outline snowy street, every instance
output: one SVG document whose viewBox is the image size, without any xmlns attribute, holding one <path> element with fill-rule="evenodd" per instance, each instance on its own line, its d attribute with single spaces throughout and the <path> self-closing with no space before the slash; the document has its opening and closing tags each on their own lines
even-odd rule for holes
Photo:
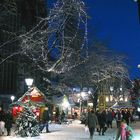
<svg viewBox="0 0 140 140">
<path fill-rule="evenodd" d="M 89 133 L 87 132 L 85 132 L 85 127 L 84 125 L 79 123 L 79 121 L 74 121 L 73 123 L 68 125 L 66 124 L 61 125 L 57 124 L 50 124 L 50 129 L 51 133 L 46 133 L 44 132 L 39 135 L 41 136 L 33 137 L 29 137 L 23 138 L 15 136 L 12 132 L 12 135 L 10 136 L 2 136 L 1 135 L 0 140 L 8 140 L 12 139 L 17 140 L 46 140 L 44 139 L 51 140 L 83 140 L 89 140 Z M 99 136 L 97 132 L 95 132 L 93 139 L 98 140 L 114 140 L 116 132 L 116 129 L 114 125 L 113 129 L 109 128 L 106 133 L 105 136 Z M 139 125 L 140 127 L 140 122 L 138 122 L 131 124 L 131 125 L 134 130 L 135 134 L 135 136 L 134 140 L 140 140 L 140 132 Z"/>
</svg>

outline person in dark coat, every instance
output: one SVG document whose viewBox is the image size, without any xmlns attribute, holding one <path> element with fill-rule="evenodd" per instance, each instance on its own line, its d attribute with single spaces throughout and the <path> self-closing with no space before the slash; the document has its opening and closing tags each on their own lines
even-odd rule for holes
<svg viewBox="0 0 140 140">
<path fill-rule="evenodd" d="M 121 110 L 122 120 L 126 120 L 126 110 Z"/>
<path fill-rule="evenodd" d="M 126 113 L 125 120 L 127 124 L 128 125 L 129 125 L 131 116 L 131 114 L 129 110 L 127 110 Z"/>
<path fill-rule="evenodd" d="M 120 124 L 123 119 L 123 117 L 120 111 L 121 110 L 117 110 L 115 117 L 117 126 L 118 129 L 120 126 Z"/>
<path fill-rule="evenodd" d="M 49 123 L 50 117 L 48 109 L 48 107 L 45 107 L 44 111 L 42 115 L 41 123 L 42 123 L 40 127 L 40 131 L 41 133 L 44 128 L 45 126 L 46 128 L 46 133 L 49 133 L 50 132 L 48 126 L 49 128 Z"/>
<path fill-rule="evenodd" d="M 61 115 L 61 122 L 64 122 L 65 117 L 65 113 L 63 109 Z"/>
<path fill-rule="evenodd" d="M 4 112 L 0 106 L 0 121 L 4 121 Z"/>
<path fill-rule="evenodd" d="M 99 127 L 99 135 L 102 133 L 103 136 L 106 130 L 106 126 L 105 128 L 106 122 L 106 111 L 102 111 L 99 115 L 98 117 L 100 129 Z"/>
<path fill-rule="evenodd" d="M 7 136 L 10 136 L 11 135 L 11 131 L 13 120 L 12 114 L 11 113 L 9 109 L 5 114 L 5 127 L 7 131 Z"/>
<path fill-rule="evenodd" d="M 95 114 L 93 109 L 89 111 L 87 117 L 85 126 L 86 125 L 87 125 L 89 129 L 90 135 L 90 139 L 93 139 L 93 135 L 96 127 L 97 127 L 98 123 L 98 120 L 96 115 Z"/>
<path fill-rule="evenodd" d="M 113 118 L 111 110 L 108 110 L 106 116 L 107 127 L 109 128 L 110 126 L 112 129 L 112 124 Z"/>
</svg>

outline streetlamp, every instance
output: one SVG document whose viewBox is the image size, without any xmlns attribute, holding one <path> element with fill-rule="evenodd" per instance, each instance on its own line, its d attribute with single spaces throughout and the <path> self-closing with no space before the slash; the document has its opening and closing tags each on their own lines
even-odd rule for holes
<svg viewBox="0 0 140 140">
<path fill-rule="evenodd" d="M 12 95 L 10 98 L 11 98 L 12 104 L 13 102 L 15 98 L 16 97 Z"/>
<path fill-rule="evenodd" d="M 114 89 L 111 85 L 110 88 L 111 93 Z"/>
<path fill-rule="evenodd" d="M 33 83 L 33 79 L 31 78 L 26 78 L 25 80 L 27 87 L 28 85 L 28 90 L 30 89 Z M 28 92 L 27 97 L 30 104 L 30 93 Z"/>
<path fill-rule="evenodd" d="M 28 86 L 28 90 L 32 85 L 33 83 L 33 79 L 31 78 L 27 78 L 25 79 L 26 85 Z"/>
<path fill-rule="evenodd" d="M 122 87 L 121 85 L 120 90 L 122 93 Z"/>
<path fill-rule="evenodd" d="M 110 86 L 110 91 L 111 93 L 109 97 L 109 101 L 113 101 L 113 96 L 112 91 L 113 93 L 114 87 L 112 86 Z"/>
</svg>

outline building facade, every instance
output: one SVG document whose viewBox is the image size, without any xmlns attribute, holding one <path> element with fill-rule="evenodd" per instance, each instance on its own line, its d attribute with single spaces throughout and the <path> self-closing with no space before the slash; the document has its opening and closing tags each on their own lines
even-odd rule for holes
<svg viewBox="0 0 140 140">
<path fill-rule="evenodd" d="M 0 105 L 4 103 L 4 106 L 8 106 L 6 105 L 12 102 L 11 101 L 10 96 L 13 95 L 17 97 L 17 98 L 23 94 L 26 86 L 24 80 L 25 79 L 27 75 L 26 74 L 27 72 L 30 73 L 31 69 L 27 68 L 28 64 L 28 61 L 26 65 L 26 61 L 23 62 L 24 58 L 15 55 L 8 59 L 4 59 L 8 57 L 13 53 L 19 51 L 19 42 L 16 40 L 19 35 L 24 33 L 28 31 L 34 27 L 39 20 L 40 17 L 45 17 L 47 12 L 45 7 L 46 5 L 46 1 L 40 0 L 33 0 L 35 1 L 27 0 L 19 0 L 21 1 L 15 0 L 3 0 L 1 1 L 0 2 L 0 51 Z"/>
</svg>

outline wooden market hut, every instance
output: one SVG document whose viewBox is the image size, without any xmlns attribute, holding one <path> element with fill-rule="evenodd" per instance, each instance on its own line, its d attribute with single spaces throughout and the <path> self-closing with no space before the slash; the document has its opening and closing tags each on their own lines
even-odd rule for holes
<svg viewBox="0 0 140 140">
<path fill-rule="evenodd" d="M 34 86 L 34 87 L 29 88 L 27 92 L 21 97 L 16 102 L 12 103 L 12 113 L 14 118 L 16 118 L 19 112 L 23 110 L 21 109 L 23 109 L 25 105 L 33 108 L 33 110 L 32 110 L 36 115 L 39 119 L 41 116 L 45 106 L 50 104 L 50 103 L 46 98 L 46 97 L 38 88 Z"/>
</svg>

